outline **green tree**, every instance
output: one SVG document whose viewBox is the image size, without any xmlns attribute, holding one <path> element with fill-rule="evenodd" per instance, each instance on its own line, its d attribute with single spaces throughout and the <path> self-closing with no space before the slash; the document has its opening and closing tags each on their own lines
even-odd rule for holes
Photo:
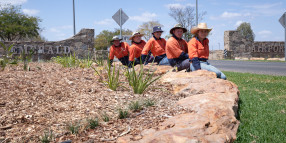
<svg viewBox="0 0 286 143">
<path fill-rule="evenodd" d="M 187 6 L 182 8 L 180 7 L 170 7 L 170 10 L 169 15 L 178 23 L 182 24 L 182 26 L 188 30 L 185 34 L 184 32 L 183 39 L 185 39 L 187 41 L 189 41 L 192 37 L 193 36 L 190 32 L 190 29 L 194 26 L 196 25 L 195 20 L 195 15 L 194 8 L 189 6 Z M 201 13 L 200 12 L 198 16 L 199 20 L 202 20 L 204 15 L 206 15 L 206 13 L 205 11 Z"/>
<path fill-rule="evenodd" d="M 38 37 L 40 29 L 39 25 L 40 19 L 36 17 L 26 15 L 21 12 L 21 6 L 5 5 L 6 6 L 0 5 L 0 40 L 7 41 L 16 41 L 21 40 L 25 38 L 29 38 Z"/>
<path fill-rule="evenodd" d="M 118 35 L 120 35 L 120 29 L 116 29 L 113 31 L 104 30 L 101 32 L 95 37 L 95 49 L 98 50 L 105 50 L 111 45 L 110 41 L 111 41 L 113 36 Z M 122 35 L 131 35 L 132 33 L 132 31 L 128 29 L 123 29 L 122 31 Z"/>
<path fill-rule="evenodd" d="M 146 22 L 139 26 L 138 30 L 141 34 L 145 34 L 143 37 L 148 41 L 152 36 L 153 28 L 154 26 L 158 26 L 162 27 L 164 26 L 157 21 L 148 21 L 150 22 Z"/>
<path fill-rule="evenodd" d="M 251 41 L 254 41 L 255 37 L 255 35 L 251 27 L 250 23 L 244 22 L 240 24 L 241 25 L 237 27 L 237 31 L 241 34 L 242 37 Z"/>
</svg>

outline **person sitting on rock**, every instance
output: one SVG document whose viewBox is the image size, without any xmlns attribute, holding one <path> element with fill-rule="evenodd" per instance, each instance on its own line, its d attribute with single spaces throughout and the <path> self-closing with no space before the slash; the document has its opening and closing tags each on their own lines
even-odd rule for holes
<svg viewBox="0 0 286 143">
<path fill-rule="evenodd" d="M 124 42 L 119 42 L 123 39 L 120 39 L 118 36 L 114 36 L 111 41 L 113 44 L 110 48 L 109 58 L 110 60 L 110 64 L 114 63 L 113 62 L 114 56 L 116 56 L 123 65 L 128 66 L 129 62 L 128 57 L 129 59 L 128 55 L 128 51 L 129 47 L 128 43 Z"/>
<path fill-rule="evenodd" d="M 132 36 L 128 39 L 132 41 L 132 44 L 129 49 L 129 67 L 136 66 L 134 65 L 140 64 L 140 60 L 141 54 L 142 51 L 144 46 L 145 46 L 146 42 L 140 38 L 145 34 L 140 34 L 140 32 L 136 32 L 138 31 L 134 32 L 133 32 Z"/>
<path fill-rule="evenodd" d="M 202 69 L 210 71 L 215 72 L 218 78 L 225 79 L 226 79 L 226 76 L 219 70 L 213 66 L 208 62 L 209 52 L 209 41 L 207 37 L 209 33 L 212 29 L 207 27 L 207 24 L 205 23 L 199 23 L 198 26 L 191 28 L 191 33 L 195 35 L 194 36 L 188 43 L 189 59 L 190 57 L 191 63 L 191 70 L 193 71 Z"/>
<path fill-rule="evenodd" d="M 165 48 L 166 44 L 166 40 L 163 38 L 161 38 L 161 36 L 163 32 L 159 26 L 155 26 L 154 28 L 153 26 L 153 34 L 152 32 L 153 37 L 149 39 L 149 40 L 144 47 L 141 54 L 141 59 L 144 63 L 148 64 L 149 62 L 153 62 L 153 58 L 150 56 L 151 52 L 154 57 L 155 57 L 154 62 L 157 62 L 159 66 L 160 65 L 170 65 L 166 55 Z M 149 60 L 146 60 L 147 59 Z"/>
<path fill-rule="evenodd" d="M 169 62 L 172 67 L 175 67 L 176 71 L 184 70 L 185 69 L 188 71 L 190 71 L 190 65 L 188 51 L 187 43 L 183 38 L 182 40 L 183 33 L 187 32 L 187 29 L 185 28 L 180 24 L 176 24 L 170 31 L 170 34 L 173 36 L 169 38 L 166 44 L 166 54 Z"/>
</svg>

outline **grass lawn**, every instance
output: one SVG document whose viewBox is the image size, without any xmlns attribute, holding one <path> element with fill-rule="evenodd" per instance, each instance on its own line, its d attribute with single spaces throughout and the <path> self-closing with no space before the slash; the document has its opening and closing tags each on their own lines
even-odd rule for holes
<svg viewBox="0 0 286 143">
<path fill-rule="evenodd" d="M 279 143 L 286 142 L 286 76 L 273 76 L 244 73 L 228 72 L 224 71 L 229 80 L 233 82 L 238 85 L 240 91 L 239 116 L 238 118 L 241 122 L 238 130 L 236 142 L 251 143 L 249 142 L 256 143 L 266 142 L 269 143 Z"/>
</svg>

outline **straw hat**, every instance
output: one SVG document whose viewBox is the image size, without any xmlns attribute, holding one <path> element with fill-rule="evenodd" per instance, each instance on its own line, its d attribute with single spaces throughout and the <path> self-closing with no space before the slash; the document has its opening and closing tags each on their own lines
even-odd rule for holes
<svg viewBox="0 0 286 143">
<path fill-rule="evenodd" d="M 140 32 L 136 31 L 134 33 L 133 31 L 131 38 L 130 36 L 129 40 L 132 40 L 134 36 L 140 36 L 141 37 L 145 34 L 140 34 Z"/>
<path fill-rule="evenodd" d="M 114 36 L 111 41 L 112 42 L 116 40 L 122 41 L 120 40 L 123 40 L 118 37 L 118 36 Z"/>
<path fill-rule="evenodd" d="M 208 28 L 206 23 L 199 23 L 198 26 L 193 27 L 191 28 L 191 32 L 192 34 L 196 34 L 198 31 L 199 30 L 203 29 L 204 30 L 208 30 L 209 33 L 212 29 L 213 28 Z"/>
<path fill-rule="evenodd" d="M 170 31 L 170 34 L 173 34 L 173 30 L 181 28 L 179 29 L 183 29 L 183 33 L 187 32 L 187 29 L 185 28 L 180 24 L 176 24 Z"/>
</svg>

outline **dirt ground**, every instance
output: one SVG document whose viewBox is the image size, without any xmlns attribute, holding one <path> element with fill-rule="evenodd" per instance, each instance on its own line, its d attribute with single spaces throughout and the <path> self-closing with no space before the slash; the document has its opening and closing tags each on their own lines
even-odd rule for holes
<svg viewBox="0 0 286 143">
<path fill-rule="evenodd" d="M 91 68 L 64 68 L 59 64 L 47 62 L 40 63 L 30 63 L 30 71 L 23 71 L 22 66 L 10 66 L 0 73 L 0 142 L 40 142 L 45 131 L 52 131 L 53 138 L 53 142 L 60 142 L 68 140 L 72 140 L 73 143 L 78 142 L 95 143 L 102 142 L 115 142 L 119 136 L 132 135 L 134 140 L 138 140 L 142 138 L 140 134 L 144 129 L 157 128 L 159 123 L 172 116 L 192 111 L 190 111 L 174 105 L 179 99 L 184 97 L 176 96 L 172 94 L 169 85 L 163 85 L 158 82 L 153 83 L 144 94 L 134 94 L 121 70 L 120 77 L 121 84 L 117 91 L 112 91 L 103 83 L 99 81 L 99 78 Z M 143 110 L 135 112 L 128 110 L 130 114 L 129 118 L 123 119 L 118 118 L 119 113 L 118 109 L 128 109 L 129 104 L 133 101 L 143 102 L 147 99 L 155 101 L 155 106 L 144 107 Z M 99 118 L 99 126 L 94 129 L 89 129 L 87 119 L 94 119 Z M 72 125 L 73 127 L 78 126 L 78 133 L 72 134 L 68 127 Z M 106 113 L 110 118 L 110 122 L 104 122 L 101 117 Z"/>
</svg>

